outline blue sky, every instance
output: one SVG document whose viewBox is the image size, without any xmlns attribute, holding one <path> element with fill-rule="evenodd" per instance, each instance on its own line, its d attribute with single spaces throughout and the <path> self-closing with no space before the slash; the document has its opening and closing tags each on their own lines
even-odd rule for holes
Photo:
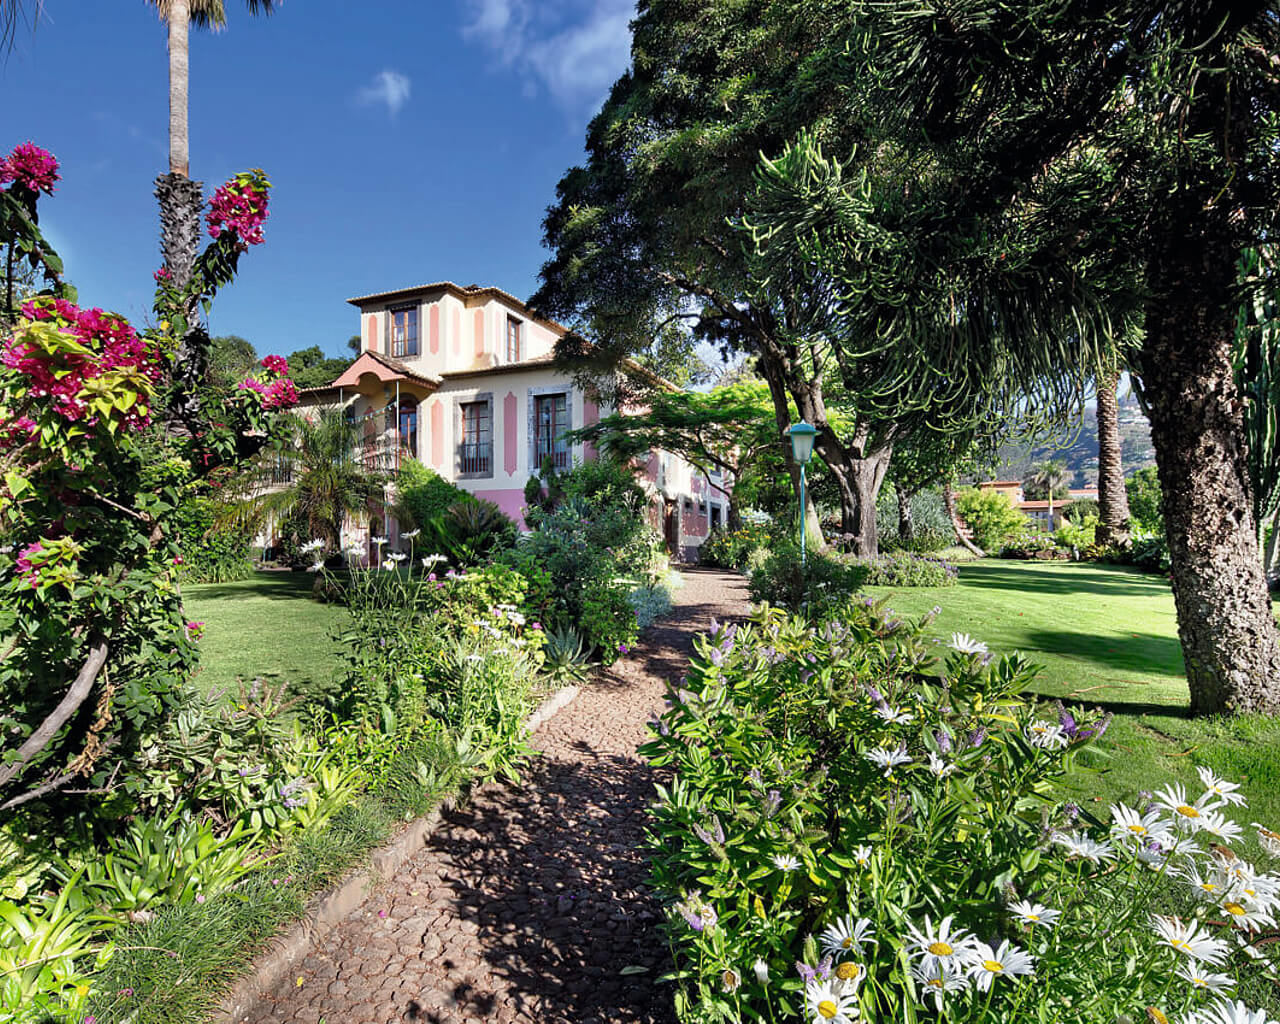
<svg viewBox="0 0 1280 1024">
<path fill-rule="evenodd" d="M 349 296 L 442 279 L 494 284 L 526 299 L 543 261 L 540 220 L 562 172 L 581 160 L 585 126 L 628 60 L 630 0 L 411 0 L 356 3 L 346 0 L 285 0 L 270 18 L 252 18 L 240 0 L 226 0 L 229 27 L 221 33 L 193 32 L 191 50 L 191 175 L 205 183 L 206 194 L 238 169 L 262 166 L 275 184 L 266 243 L 242 258 L 240 279 L 214 304 L 211 332 L 244 335 L 264 353 L 292 351 L 313 344 L 338 355 L 359 324 Z M 20 25 L 15 47 L 0 67 L 0 147 L 31 140 L 53 151 L 62 164 L 58 192 L 41 206 L 42 227 L 63 256 L 82 303 L 116 309 L 142 323 L 149 317 L 153 271 L 160 263 L 153 178 L 167 169 L 167 60 L 165 27 L 145 0 L 46 0 L 34 31 Z"/>
</svg>

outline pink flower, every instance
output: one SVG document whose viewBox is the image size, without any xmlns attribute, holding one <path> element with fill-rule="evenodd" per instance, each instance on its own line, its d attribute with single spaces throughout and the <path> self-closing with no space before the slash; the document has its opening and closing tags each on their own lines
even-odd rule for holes
<svg viewBox="0 0 1280 1024">
<path fill-rule="evenodd" d="M 47 151 L 29 142 L 15 147 L 8 157 L 0 161 L 0 186 L 11 182 L 33 192 L 45 192 L 51 195 L 54 191 L 54 182 L 60 180 L 57 160 Z"/>
<path fill-rule="evenodd" d="M 270 184 L 260 170 L 238 174 L 217 189 L 211 201 L 207 221 L 210 237 L 216 240 L 226 230 L 235 231 L 242 249 L 264 242 L 262 226 L 268 215 L 267 197 Z"/>
<path fill-rule="evenodd" d="M 267 387 L 264 397 L 263 408 L 274 409 L 285 408 L 297 404 L 298 398 L 293 381 L 285 376 L 274 381 Z"/>
<path fill-rule="evenodd" d="M 268 355 L 261 360 L 261 366 L 271 372 L 281 376 L 286 376 L 290 373 L 286 358 L 276 355 Z"/>
<path fill-rule="evenodd" d="M 153 278 L 157 283 L 172 280 L 172 275 L 167 267 L 162 267 L 153 272 Z"/>
</svg>

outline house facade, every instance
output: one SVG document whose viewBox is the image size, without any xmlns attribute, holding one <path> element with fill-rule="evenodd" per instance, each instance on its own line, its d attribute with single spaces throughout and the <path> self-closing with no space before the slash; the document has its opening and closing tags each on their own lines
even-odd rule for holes
<svg viewBox="0 0 1280 1024">
<path fill-rule="evenodd" d="M 1040 529 L 1051 531 L 1061 524 L 1061 508 L 1074 501 L 1089 499 L 1097 501 L 1098 489 L 1095 485 L 1068 489 L 1066 497 L 1058 496 L 1052 504 L 1052 511 L 1048 500 L 1026 500 L 1022 482 L 1014 480 L 991 480 L 979 482 L 976 486 L 981 490 L 1002 493 Z"/>
<path fill-rule="evenodd" d="M 360 431 L 362 460 L 373 468 L 393 471 L 412 457 L 462 489 L 495 504 L 523 527 L 524 485 L 548 457 L 559 471 L 596 455 L 590 446 L 568 444 L 564 433 L 598 421 L 603 411 L 595 399 L 553 366 L 554 345 L 567 329 L 537 316 L 518 299 L 496 287 L 441 282 L 348 299 L 359 311 L 362 352 L 331 385 L 300 392 L 302 408 L 342 407 Z M 662 531 L 673 554 L 692 558 L 714 523 L 725 521 L 724 499 L 695 468 L 669 452 L 652 452 L 643 469 L 653 524 Z M 373 521 L 358 530 L 362 533 L 382 531 L 395 544 L 398 524 Z"/>
</svg>

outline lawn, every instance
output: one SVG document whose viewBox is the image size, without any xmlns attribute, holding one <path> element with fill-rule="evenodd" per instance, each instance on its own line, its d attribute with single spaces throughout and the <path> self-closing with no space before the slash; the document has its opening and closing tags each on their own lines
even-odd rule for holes
<svg viewBox="0 0 1280 1024">
<path fill-rule="evenodd" d="M 1232 816 L 1246 826 L 1255 819 L 1275 829 L 1280 823 L 1280 721 L 1256 715 L 1233 719 L 1190 719 L 1188 693 L 1178 641 L 1172 596 L 1166 578 L 1107 565 L 988 559 L 961 564 L 959 585 L 948 588 L 869 588 L 871 595 L 888 597 L 890 606 L 903 615 L 916 616 L 937 605 L 943 608 L 928 633 L 941 639 L 962 631 L 983 640 L 996 652 L 1021 651 L 1044 668 L 1036 689 L 1047 695 L 1113 711 L 1117 717 L 1097 753 L 1081 760 L 1099 771 L 1085 773 L 1075 784 L 1084 804 L 1124 798 L 1132 802 L 1135 793 L 1180 780 L 1200 790 L 1194 767 L 1202 764 L 1244 783 L 1251 807 Z"/>
<path fill-rule="evenodd" d="M 251 580 L 222 584 L 190 585 L 183 588 L 188 619 L 205 622 L 205 631 L 201 639 L 201 668 L 196 681 L 204 690 L 234 691 L 238 681 L 259 678 L 272 682 L 288 681 L 292 693 L 311 696 L 333 691 L 341 672 L 341 648 L 332 635 L 345 626 L 348 617 L 343 607 L 318 603 L 310 598 L 314 576 L 305 573 L 259 572 Z"/>
</svg>

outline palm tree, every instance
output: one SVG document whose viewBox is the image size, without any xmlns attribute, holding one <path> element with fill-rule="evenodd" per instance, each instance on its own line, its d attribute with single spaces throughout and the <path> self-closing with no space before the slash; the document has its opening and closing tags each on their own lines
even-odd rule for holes
<svg viewBox="0 0 1280 1024">
<path fill-rule="evenodd" d="M 1130 538 L 1130 516 L 1122 460 L 1122 450 L 1119 432 L 1117 397 L 1118 371 L 1114 369 L 1100 368 L 1095 378 L 1097 394 L 1096 414 L 1099 455 L 1099 470 L 1098 493 L 1099 515 L 1096 538 L 1100 544 L 1114 544 L 1128 546 Z"/>
<path fill-rule="evenodd" d="M 1047 492 L 1048 506 L 1048 526 L 1051 531 L 1054 527 L 1053 504 L 1056 494 L 1067 494 L 1067 476 L 1065 463 L 1060 460 L 1047 460 L 1034 466 L 1032 474 L 1024 483 L 1024 488 L 1030 493 Z"/>
<path fill-rule="evenodd" d="M 190 25 L 217 30 L 225 26 L 226 18 L 223 0 L 147 0 L 155 6 L 168 27 L 169 79 L 169 172 L 156 178 L 156 194 L 161 206 L 162 246 L 165 266 L 179 288 L 189 282 L 199 242 L 201 201 L 200 184 L 189 179 L 188 91 L 189 73 L 188 31 Z M 270 14 L 279 0 L 244 0 L 251 14 Z"/>
<path fill-rule="evenodd" d="M 232 505 L 232 517 L 239 526 L 255 532 L 267 523 L 293 520 L 305 527 L 306 539 L 323 539 L 329 552 L 340 549 L 343 523 L 350 517 L 360 517 L 382 500 L 385 475 L 368 471 L 355 456 L 360 442 L 357 429 L 339 408 L 322 409 L 314 420 L 295 415 L 295 434 L 280 452 L 265 456 L 256 470 L 239 481 L 239 495 Z"/>
</svg>

